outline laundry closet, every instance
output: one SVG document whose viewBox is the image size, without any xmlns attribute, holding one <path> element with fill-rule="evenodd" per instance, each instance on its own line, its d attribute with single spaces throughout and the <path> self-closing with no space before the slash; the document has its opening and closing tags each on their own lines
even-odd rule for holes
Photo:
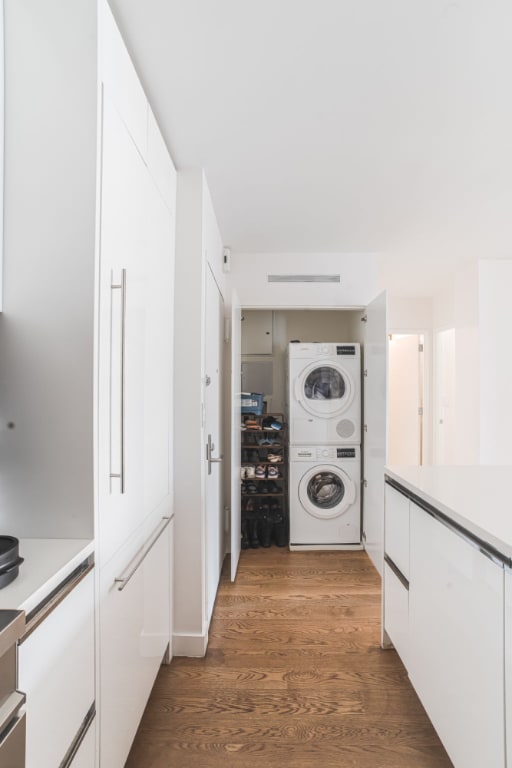
<svg viewBox="0 0 512 768">
<path fill-rule="evenodd" d="M 249 393 L 264 395 L 263 414 L 269 414 L 268 424 L 282 421 L 280 440 L 282 447 L 282 463 L 278 464 L 279 480 L 275 496 L 261 492 L 272 488 L 271 481 L 265 482 L 266 472 L 276 474 L 276 468 L 267 462 L 257 463 L 265 451 L 249 448 L 248 440 L 255 444 L 270 442 L 265 434 L 257 443 L 257 435 L 250 432 L 253 415 L 242 412 L 241 488 L 242 548 L 288 544 L 291 550 L 336 549 L 362 549 L 362 471 L 361 448 L 363 429 L 362 395 L 365 313 L 359 309 L 333 310 L 248 309 L 241 312 L 241 362 L 243 402 L 250 402 Z M 274 510 L 281 510 L 286 526 L 286 541 L 280 536 L 270 537 L 272 518 L 268 522 L 269 498 Z M 256 471 L 256 479 L 244 481 L 243 476 Z M 297 397 L 305 403 L 305 410 L 298 406 Z M 257 525 L 260 531 L 259 542 L 256 531 Z"/>
</svg>

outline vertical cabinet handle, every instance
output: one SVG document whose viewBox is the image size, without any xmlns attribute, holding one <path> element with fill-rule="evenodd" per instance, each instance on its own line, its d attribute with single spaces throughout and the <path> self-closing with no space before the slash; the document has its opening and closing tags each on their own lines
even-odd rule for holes
<svg viewBox="0 0 512 768">
<path fill-rule="evenodd" d="M 120 451 L 119 456 L 119 472 L 112 471 L 112 451 L 111 449 L 110 472 L 110 478 L 119 478 L 120 482 L 120 491 L 123 495 L 125 491 L 125 361 L 126 339 L 126 269 L 121 269 L 121 279 L 119 283 L 114 282 L 113 272 L 111 272 L 111 296 L 113 299 L 113 292 L 119 290 L 121 294 L 121 310 L 120 314 L 121 322 L 120 351 L 120 403 L 119 412 L 120 428 L 119 433 L 120 443 L 119 447 Z M 112 404 L 112 391 L 111 393 L 111 406 Z M 111 420 L 112 418 L 112 407 L 111 409 Z"/>
</svg>

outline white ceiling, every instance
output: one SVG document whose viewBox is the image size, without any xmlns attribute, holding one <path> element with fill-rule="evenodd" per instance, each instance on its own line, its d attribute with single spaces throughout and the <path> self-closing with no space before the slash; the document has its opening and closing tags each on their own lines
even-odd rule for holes
<svg viewBox="0 0 512 768">
<path fill-rule="evenodd" d="M 383 254 L 383 279 L 395 292 L 428 293 L 437 274 L 451 265 L 476 258 L 512 258 L 512 3 L 508 0 L 172 0 L 110 0 L 177 167 L 201 166 L 205 169 L 224 242 L 238 252 L 377 252 Z"/>
</svg>

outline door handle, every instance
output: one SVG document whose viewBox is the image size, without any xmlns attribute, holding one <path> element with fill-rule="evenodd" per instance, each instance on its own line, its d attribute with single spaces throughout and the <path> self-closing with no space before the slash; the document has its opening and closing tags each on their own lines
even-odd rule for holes
<svg viewBox="0 0 512 768">
<path fill-rule="evenodd" d="M 206 445 L 206 458 L 208 465 L 208 475 L 211 475 L 212 471 L 212 463 L 221 463 L 223 460 L 223 453 L 218 457 L 213 458 L 212 454 L 215 449 L 215 446 L 212 442 L 212 438 L 211 434 L 208 434 L 208 441 Z"/>
<path fill-rule="evenodd" d="M 120 493 L 125 494 L 125 367 L 126 345 L 126 269 L 121 269 L 121 283 L 115 283 L 113 277 L 113 273 L 111 273 L 111 293 L 115 290 L 119 290 L 121 294 L 121 328 L 120 351 L 120 410 L 119 414 L 120 424 L 120 464 L 118 472 L 113 472 L 111 467 L 110 474 L 110 478 L 119 478 L 120 482 Z"/>
</svg>

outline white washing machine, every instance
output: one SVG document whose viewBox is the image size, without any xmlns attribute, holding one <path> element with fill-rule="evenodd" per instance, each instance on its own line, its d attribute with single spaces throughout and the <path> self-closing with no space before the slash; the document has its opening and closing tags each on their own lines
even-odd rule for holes
<svg viewBox="0 0 512 768">
<path fill-rule="evenodd" d="M 361 372 L 360 345 L 356 343 L 295 343 L 291 342 L 288 351 L 288 388 L 289 436 L 290 444 L 331 444 L 336 445 L 342 443 L 361 444 Z"/>
<path fill-rule="evenodd" d="M 360 446 L 290 446 L 289 453 L 290 468 L 289 485 L 290 549 L 361 549 L 361 518 L 360 487 L 361 477 Z"/>
</svg>

